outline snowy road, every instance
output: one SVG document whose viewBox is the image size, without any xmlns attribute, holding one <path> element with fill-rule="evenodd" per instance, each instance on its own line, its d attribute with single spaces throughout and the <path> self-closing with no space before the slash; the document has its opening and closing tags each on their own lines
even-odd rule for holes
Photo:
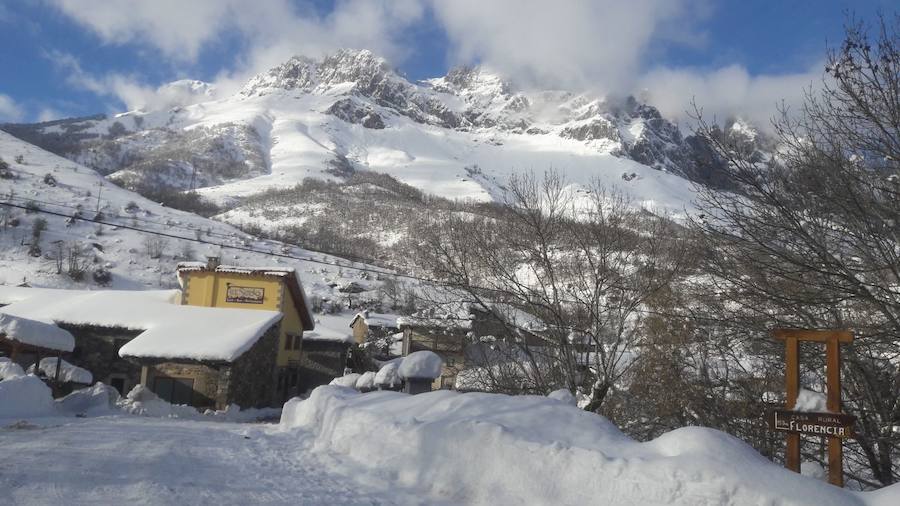
<svg viewBox="0 0 900 506">
<path fill-rule="evenodd" d="M 271 425 L 241 424 L 120 416 L 77 419 L 68 418 L 38 419 L 37 426 L 17 428 L 5 421 L 0 429 L 0 503 L 21 505 L 128 504 L 255 504 L 344 505 L 437 504 L 434 500 L 401 490 L 337 458 L 311 452 L 309 439 L 300 434 L 279 432 Z"/>
</svg>

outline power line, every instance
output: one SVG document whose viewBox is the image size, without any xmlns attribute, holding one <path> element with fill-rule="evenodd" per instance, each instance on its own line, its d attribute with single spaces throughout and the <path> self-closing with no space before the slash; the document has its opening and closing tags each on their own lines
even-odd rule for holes
<svg viewBox="0 0 900 506">
<path fill-rule="evenodd" d="M 24 210 L 28 212 L 36 212 L 81 221 L 100 224 L 168 238 L 194 242 L 217 247 L 290 259 L 343 268 L 420 281 L 447 286 L 451 286 L 437 280 L 410 275 L 397 273 L 370 267 L 360 267 L 336 262 L 332 263 L 308 257 L 304 257 L 269 251 L 263 251 L 249 247 L 213 242 L 194 237 L 186 237 L 169 233 L 145 229 L 133 226 L 96 219 L 91 219 L 38 208 L 37 209 L 7 202 L 0 202 L 0 205 Z"/>
</svg>

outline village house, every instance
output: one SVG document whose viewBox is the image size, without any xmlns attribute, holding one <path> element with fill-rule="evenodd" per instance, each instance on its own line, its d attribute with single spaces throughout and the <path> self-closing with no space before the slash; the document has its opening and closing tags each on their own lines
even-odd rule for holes
<svg viewBox="0 0 900 506">
<path fill-rule="evenodd" d="M 124 394 L 139 383 L 169 402 L 220 409 L 234 402 L 244 407 L 274 405 L 343 374 L 350 340 L 317 335 L 302 286 L 292 268 L 245 268 L 219 265 L 214 259 L 208 263 L 180 263 L 176 271 L 183 290 L 118 291 L 114 290 L 82 291 L 0 286 L 0 314 L 42 322 L 49 327 L 75 336 L 66 360 L 93 373 L 93 379 L 109 384 Z M 19 341 L 0 336 L 0 356 L 18 353 L 24 367 L 53 351 L 33 350 Z"/>
<path fill-rule="evenodd" d="M 356 314 L 351 321 L 350 326 L 352 330 L 353 339 L 356 344 L 367 348 L 368 352 L 373 358 L 383 361 L 400 356 L 402 352 L 402 335 L 397 322 L 399 315 L 372 312 L 367 309 Z"/>
<path fill-rule="evenodd" d="M 317 385 L 301 382 L 303 357 L 304 331 L 314 331 L 315 324 L 300 281 L 292 268 L 250 268 L 220 265 L 217 258 L 210 258 L 208 262 L 189 262 L 177 264 L 177 273 L 182 289 L 182 303 L 186 305 L 225 308 L 230 308 L 280 312 L 283 316 L 278 331 L 275 366 L 276 390 L 278 399 L 283 401 Z"/>
</svg>

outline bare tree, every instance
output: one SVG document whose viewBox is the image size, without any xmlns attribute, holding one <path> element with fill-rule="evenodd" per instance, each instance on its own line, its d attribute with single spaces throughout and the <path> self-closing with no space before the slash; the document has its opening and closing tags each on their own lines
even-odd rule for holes
<svg viewBox="0 0 900 506">
<path fill-rule="evenodd" d="M 849 24 L 843 45 L 829 53 L 822 92 L 808 92 L 803 109 L 793 117 L 786 110 L 774 124 L 781 147 L 777 156 L 765 161 L 749 156 L 747 150 L 730 143 L 716 126 L 702 123 L 701 133 L 727 165 L 741 196 L 709 191 L 702 196 L 706 213 L 694 223 L 709 243 L 706 268 L 716 276 L 711 289 L 723 299 L 707 307 L 718 309 L 720 326 L 758 338 L 760 347 L 770 346 L 766 331 L 777 325 L 816 328 L 851 328 L 858 338 L 847 351 L 843 366 L 844 409 L 859 417 L 858 438 L 851 448 L 851 476 L 865 486 L 886 485 L 898 480 L 900 409 L 898 363 L 900 351 L 900 173 L 900 17 L 892 20 L 882 19 L 874 38 L 858 22 Z M 823 368 L 810 356 L 810 375 Z M 806 458 L 820 457 L 811 449 Z"/>
<path fill-rule="evenodd" d="M 449 213 L 424 232 L 422 261 L 433 273 L 467 301 L 492 317 L 508 339 L 491 347 L 493 361 L 482 372 L 495 390 L 509 391 L 512 385 L 524 392 L 546 393 L 555 388 L 584 389 L 591 399 L 587 409 L 599 411 L 609 392 L 629 369 L 641 337 L 642 308 L 649 297 L 670 282 L 679 271 L 682 259 L 667 222 L 634 209 L 620 196 L 605 192 L 599 185 L 574 197 L 561 176 L 548 172 L 541 181 L 532 175 L 510 181 L 506 202 L 490 215 Z M 498 308 L 498 303 L 533 317 L 541 324 L 526 329 Z"/>
</svg>

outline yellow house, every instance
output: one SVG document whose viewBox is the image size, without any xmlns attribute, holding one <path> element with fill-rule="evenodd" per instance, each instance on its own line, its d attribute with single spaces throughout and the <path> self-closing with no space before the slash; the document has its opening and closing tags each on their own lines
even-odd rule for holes
<svg viewBox="0 0 900 506">
<path fill-rule="evenodd" d="M 210 262 L 187 262 L 178 264 L 177 273 L 182 289 L 182 304 L 199 306 L 280 311 L 283 315 L 279 330 L 276 364 L 277 389 L 283 398 L 297 394 L 300 378 L 301 352 L 304 330 L 313 330 L 315 324 L 302 286 L 294 270 L 290 268 L 250 268 L 220 265 L 217 258 L 210 258 Z"/>
</svg>

